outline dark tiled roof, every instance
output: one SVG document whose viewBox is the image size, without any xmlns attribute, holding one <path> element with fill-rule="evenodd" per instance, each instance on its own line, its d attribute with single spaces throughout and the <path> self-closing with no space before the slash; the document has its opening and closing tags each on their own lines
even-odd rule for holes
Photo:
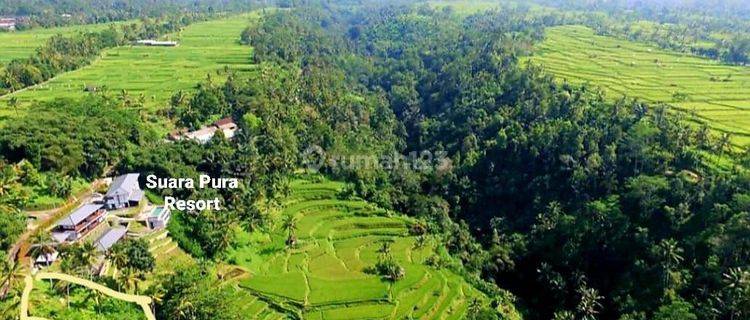
<svg viewBox="0 0 750 320">
<path fill-rule="evenodd" d="M 90 216 L 98 210 L 102 208 L 103 205 L 99 204 L 87 204 L 77 209 L 58 223 L 58 225 L 63 226 L 72 227 L 76 225 Z"/>
<path fill-rule="evenodd" d="M 215 126 L 219 127 L 230 124 L 234 124 L 233 120 L 231 117 L 227 117 L 219 120 L 214 123 Z"/>
</svg>

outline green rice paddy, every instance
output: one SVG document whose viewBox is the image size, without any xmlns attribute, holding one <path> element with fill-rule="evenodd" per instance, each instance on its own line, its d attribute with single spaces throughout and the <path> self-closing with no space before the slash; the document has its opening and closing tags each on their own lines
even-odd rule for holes
<svg viewBox="0 0 750 320">
<path fill-rule="evenodd" d="M 6 107 L 9 97 L 16 97 L 20 103 L 19 113 L 27 112 L 29 103 L 33 101 L 47 101 L 64 98 L 80 98 L 87 86 L 92 86 L 119 95 L 124 91 L 129 96 L 135 99 L 142 97 L 148 110 L 152 111 L 164 108 L 173 94 L 180 90 L 189 91 L 210 75 L 214 81 L 221 82 L 224 76 L 219 71 L 228 68 L 232 70 L 246 70 L 252 67 L 250 63 L 252 49 L 239 43 L 240 32 L 248 26 L 253 18 L 257 17 L 256 13 L 242 15 L 196 23 L 187 27 L 181 32 L 167 37 L 180 43 L 178 47 L 124 46 L 105 50 L 100 57 L 90 65 L 75 71 L 62 74 L 42 84 L 7 95 L 0 100 L 0 116 L 14 116 L 15 112 Z"/>
<path fill-rule="evenodd" d="M 79 33 L 88 32 L 94 32 L 106 29 L 111 25 L 123 24 L 127 22 L 118 22 L 114 23 L 92 24 L 50 28 L 36 28 L 24 31 L 8 32 L 0 32 L 0 64 L 5 64 L 14 59 L 19 59 L 26 58 L 30 56 L 51 37 L 58 34 L 65 36 L 71 36 Z M 132 23 L 132 21 L 126 23 Z"/>
<path fill-rule="evenodd" d="M 538 47 L 530 61 L 543 65 L 545 69 L 568 82 L 579 84 L 587 83 L 599 86 L 614 98 L 629 96 L 655 103 L 665 103 L 671 106 L 671 110 L 683 113 L 689 121 L 706 124 L 714 130 L 731 134 L 735 144 L 743 146 L 750 145 L 750 67 L 724 65 L 718 62 L 685 54 L 663 50 L 649 45 L 603 36 L 596 35 L 593 30 L 583 26 L 562 26 L 547 29 L 546 38 Z"/>
<path fill-rule="evenodd" d="M 238 242 L 228 254 L 227 261 L 246 270 L 250 275 L 239 282 L 239 288 L 282 311 L 307 319 L 461 319 L 466 313 L 470 303 L 476 299 L 485 300 L 485 296 L 456 274 L 444 268 L 435 268 L 425 265 L 426 258 L 445 252 L 431 240 L 422 243 L 409 233 L 409 226 L 415 222 L 408 218 L 387 212 L 361 200 L 344 200 L 337 196 L 344 185 L 338 182 L 298 180 L 293 183 L 291 195 L 287 197 L 278 218 L 282 220 L 289 216 L 296 217 L 298 243 L 292 247 L 286 245 L 287 233 L 280 224 L 270 232 L 240 233 Z M 393 282 L 367 271 L 378 261 L 383 242 L 389 242 L 392 257 L 405 269 L 405 278 Z"/>
<path fill-rule="evenodd" d="M 439 0 L 435 1 L 430 1 L 428 2 L 431 7 L 438 9 L 442 9 L 446 7 L 449 7 L 456 12 L 462 15 L 469 15 L 481 11 L 496 9 L 499 7 L 500 2 L 496 1 L 486 0 L 475 0 L 471 1 L 461 0 Z"/>
</svg>

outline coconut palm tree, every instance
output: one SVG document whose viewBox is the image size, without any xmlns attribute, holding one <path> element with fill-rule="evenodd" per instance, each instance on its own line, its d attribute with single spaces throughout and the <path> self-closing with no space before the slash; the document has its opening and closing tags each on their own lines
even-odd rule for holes
<svg viewBox="0 0 750 320">
<path fill-rule="evenodd" d="M 381 244 L 381 246 L 378 251 L 380 253 L 384 256 L 389 256 L 391 252 L 391 248 L 392 242 L 388 241 L 383 241 Z"/>
<path fill-rule="evenodd" d="M 129 259 L 127 253 L 123 250 L 118 250 L 114 248 L 108 252 L 107 257 L 112 264 L 113 265 L 118 269 L 118 271 L 123 268 L 127 264 Z"/>
<path fill-rule="evenodd" d="M 137 280 L 135 272 L 132 268 L 125 268 L 120 271 L 118 278 L 119 289 L 124 292 L 128 292 L 135 287 L 135 283 Z"/>
<path fill-rule="evenodd" d="M 143 273 L 132 268 L 124 268 L 119 275 L 119 279 L 120 289 L 126 292 L 132 292 L 138 295 L 139 291 L 139 285 L 140 281 L 144 280 L 145 278 Z"/>
<path fill-rule="evenodd" d="M 728 309 L 730 315 L 730 319 L 745 319 L 750 313 L 750 272 L 742 270 L 741 268 L 730 268 L 728 272 L 723 275 L 724 288 L 725 296 L 727 301 L 723 301 Z"/>
<path fill-rule="evenodd" d="M 81 259 L 80 263 L 80 267 L 86 269 L 81 269 L 86 271 L 85 274 L 91 279 L 92 274 L 91 267 L 94 263 L 99 253 L 96 247 L 93 243 L 89 242 L 84 242 L 80 248 Z"/>
<path fill-rule="evenodd" d="M 669 287 L 670 283 L 670 274 L 684 259 L 682 256 L 683 250 L 674 239 L 664 239 L 657 246 L 657 250 L 656 254 L 658 257 L 663 273 L 662 272 L 663 285 L 665 289 Z"/>
<path fill-rule="evenodd" d="M 420 261 L 425 258 L 423 256 L 426 251 L 422 249 L 426 248 L 430 243 L 430 239 L 427 235 L 423 234 L 417 236 L 413 245 L 412 248 L 414 251 L 412 254 L 417 256 L 418 261 Z M 430 250 L 426 250 L 427 252 L 431 251 Z"/>
<path fill-rule="evenodd" d="M 296 245 L 297 241 L 296 233 L 297 227 L 297 219 L 294 215 L 291 215 L 287 216 L 284 222 L 283 228 L 287 231 L 288 235 L 287 241 L 286 243 L 289 247 L 293 247 Z"/>
<path fill-rule="evenodd" d="M 31 253 L 32 257 L 45 256 L 50 255 L 55 253 L 55 245 L 50 235 L 43 231 L 41 231 L 36 233 L 31 237 L 30 241 L 32 245 L 30 253 Z M 47 265 L 48 267 L 51 261 L 47 261 Z"/>
<path fill-rule="evenodd" d="M 727 151 L 731 146 L 731 135 L 727 133 L 722 133 L 719 139 L 716 143 L 716 151 L 718 151 L 720 156 L 723 156 L 726 150 Z"/>
<path fill-rule="evenodd" d="M 25 270 L 21 264 L 14 260 L 10 261 L 6 259 L 2 259 L 0 263 L 0 299 L 5 299 L 8 295 L 23 279 L 25 275 Z"/>
<path fill-rule="evenodd" d="M 69 307 L 70 299 L 70 289 L 72 285 L 72 284 L 66 281 L 56 281 L 52 287 L 58 292 L 62 294 L 63 293 L 65 294 L 65 298 L 66 306 Z"/>
<path fill-rule="evenodd" d="M 63 254 L 61 267 L 64 272 L 78 274 L 76 275 L 85 276 L 91 279 L 92 273 L 91 267 L 98 255 L 98 251 L 94 245 L 90 243 L 84 243 L 82 244 L 76 244 L 66 247 L 62 250 Z"/>
<path fill-rule="evenodd" d="M 19 313 L 19 308 L 21 304 L 21 298 L 22 293 L 18 288 L 14 288 L 9 295 L 9 297 L 4 299 L 4 302 L 0 311 L 0 319 L 16 319 Z"/>
<path fill-rule="evenodd" d="M 599 312 L 602 306 L 600 301 L 604 298 L 598 294 L 598 290 L 591 288 L 586 287 L 585 283 L 578 291 L 581 297 L 579 302 L 576 308 L 577 312 L 582 320 L 596 320 L 596 316 Z"/>
</svg>

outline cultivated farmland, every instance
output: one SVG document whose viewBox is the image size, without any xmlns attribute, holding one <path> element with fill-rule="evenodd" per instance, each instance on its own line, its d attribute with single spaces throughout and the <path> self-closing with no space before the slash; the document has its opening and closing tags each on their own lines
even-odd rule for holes
<svg viewBox="0 0 750 320">
<path fill-rule="evenodd" d="M 50 28 L 35 28 L 30 30 L 13 32 L 0 32 L 0 64 L 4 64 L 14 59 L 26 58 L 32 55 L 38 47 L 42 46 L 51 37 L 58 34 L 65 36 L 71 36 L 79 33 L 100 31 L 105 29 L 112 25 L 119 25 L 127 22 L 118 22 L 114 23 L 92 24 Z"/>
<path fill-rule="evenodd" d="M 228 254 L 228 262 L 242 267 L 250 272 L 250 276 L 240 282 L 240 288 L 276 307 L 309 319 L 461 319 L 474 299 L 483 300 L 485 296 L 456 274 L 446 269 L 427 266 L 425 262 L 438 256 L 445 257 L 445 252 L 428 237 L 423 241 L 408 232 L 414 221 L 378 208 L 361 200 L 344 200 L 337 197 L 344 185 L 336 182 L 298 180 L 293 183 L 291 195 L 286 199 L 279 218 L 285 221 L 294 216 L 297 244 L 290 248 L 286 243 L 289 230 L 280 224 L 270 233 L 242 233 L 237 245 Z M 405 271 L 404 279 L 393 282 L 369 271 L 383 255 L 384 242 L 390 250 L 390 254 Z"/>
<path fill-rule="evenodd" d="M 447 7 L 451 8 L 462 15 L 467 15 L 482 11 L 488 10 L 495 9 L 499 7 L 499 2 L 493 1 L 482 0 L 466 1 L 461 0 L 459 1 L 439 0 L 441 1 L 428 1 L 429 5 L 437 9 L 442 9 Z"/>
<path fill-rule="evenodd" d="M 47 82 L 4 97 L 0 103 L 5 105 L 11 96 L 15 96 L 23 107 L 34 101 L 47 101 L 63 98 L 80 98 L 86 87 L 95 87 L 99 90 L 105 90 L 118 95 L 124 92 L 132 98 L 142 97 L 148 109 L 152 111 L 164 107 L 172 95 L 179 90 L 189 91 L 210 74 L 217 84 L 224 78 L 216 73 L 226 67 L 235 70 L 244 70 L 251 68 L 250 61 L 252 49 L 239 43 L 240 33 L 257 14 L 243 15 L 197 23 L 189 26 L 179 33 L 166 37 L 179 42 L 179 47 L 124 46 L 105 50 L 100 58 L 87 67 L 60 75 Z M 5 115 L 15 114 L 5 108 Z M 22 107 L 21 112 L 26 110 Z"/>
<path fill-rule="evenodd" d="M 684 113 L 690 121 L 706 124 L 715 131 L 733 134 L 733 143 L 745 146 L 750 144 L 750 67 L 730 66 L 711 60 L 664 50 L 643 44 L 597 35 L 591 29 L 581 26 L 562 26 L 547 29 L 546 38 L 538 47 L 531 61 L 539 64 L 560 78 L 572 83 L 588 83 L 603 87 L 614 99 L 625 95 L 657 103 L 667 103 L 676 111 Z"/>
</svg>

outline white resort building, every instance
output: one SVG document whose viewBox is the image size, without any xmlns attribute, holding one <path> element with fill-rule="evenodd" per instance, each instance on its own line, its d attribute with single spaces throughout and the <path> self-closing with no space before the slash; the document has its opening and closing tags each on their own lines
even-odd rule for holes
<svg viewBox="0 0 750 320">
<path fill-rule="evenodd" d="M 175 41 L 162 41 L 147 39 L 145 40 L 139 40 L 135 42 L 137 45 L 151 46 L 175 47 L 179 44 Z"/>
</svg>

